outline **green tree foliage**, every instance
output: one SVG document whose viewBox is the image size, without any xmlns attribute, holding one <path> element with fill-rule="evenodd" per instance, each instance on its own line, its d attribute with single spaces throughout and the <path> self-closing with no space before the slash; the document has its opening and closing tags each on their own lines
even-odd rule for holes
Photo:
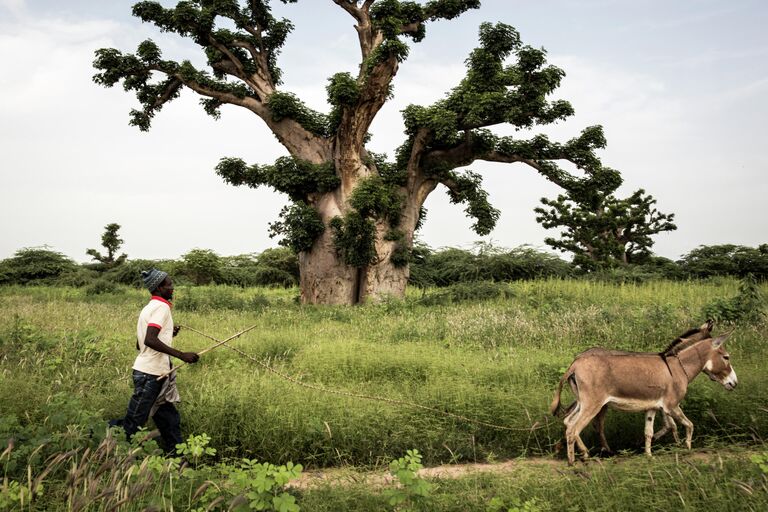
<svg viewBox="0 0 768 512">
<path fill-rule="evenodd" d="M 325 229 L 322 219 L 315 209 L 302 201 L 298 201 L 283 208 L 280 215 L 282 220 L 269 224 L 269 232 L 270 238 L 281 236 L 279 244 L 292 250 L 297 253 L 311 250 L 313 243 L 322 233 Z"/>
<path fill-rule="evenodd" d="M 582 191 L 559 196 L 554 201 L 543 198 L 542 203 L 548 208 L 536 207 L 537 219 L 546 229 L 561 229 L 560 238 L 546 238 L 545 242 L 553 248 L 574 254 L 574 263 L 586 269 L 592 269 L 602 266 L 645 262 L 651 255 L 651 248 L 654 243 L 652 236 L 662 232 L 675 230 L 674 215 L 661 213 L 654 207 L 656 200 L 641 188 L 626 199 L 620 199 L 612 195 L 605 195 L 597 191 Z"/>
<path fill-rule="evenodd" d="M 333 230 L 333 241 L 337 252 L 347 265 L 360 268 L 372 263 L 376 256 L 375 244 L 376 228 L 374 222 L 356 211 L 351 211 L 343 218 L 338 216 L 333 218 L 330 225 Z"/>
<path fill-rule="evenodd" d="M 102 245 L 107 251 L 106 255 L 102 255 L 97 249 L 88 249 L 86 253 L 99 263 L 99 268 L 105 270 L 115 267 L 125 262 L 127 258 L 127 254 L 121 254 L 118 258 L 116 255 L 125 240 L 119 237 L 118 232 L 121 226 L 116 223 L 111 223 L 105 226 L 105 231 L 102 237 Z"/>
<path fill-rule="evenodd" d="M 62 254 L 47 247 L 40 247 L 22 248 L 15 252 L 14 256 L 0 262 L 0 284 L 9 284 L 50 283 L 66 273 L 75 271 L 79 268 L 74 261 Z"/>
<path fill-rule="evenodd" d="M 686 273 L 693 277 L 703 278 L 720 275 L 730 275 L 743 278 L 750 274 L 760 281 L 768 280 L 768 244 L 763 244 L 756 248 L 730 244 L 701 246 L 684 255 L 678 262 Z"/>
<path fill-rule="evenodd" d="M 206 249 L 193 249 L 181 257 L 184 264 L 184 273 L 195 285 L 203 285 L 208 284 L 218 279 L 221 265 L 221 258 L 214 251 Z"/>
</svg>

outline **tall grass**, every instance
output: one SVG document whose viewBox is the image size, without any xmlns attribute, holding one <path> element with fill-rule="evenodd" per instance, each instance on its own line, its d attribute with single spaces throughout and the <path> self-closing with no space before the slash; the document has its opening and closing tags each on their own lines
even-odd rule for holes
<svg viewBox="0 0 768 512">
<path fill-rule="evenodd" d="M 244 457 L 278 463 L 299 462 L 309 467 L 347 466 L 380 468 L 415 446 L 428 464 L 488 461 L 531 455 L 549 456 L 562 435 L 561 424 L 546 415 L 554 386 L 575 353 L 594 345 L 656 352 L 685 330 L 703 323 L 702 309 L 714 299 L 734 296 L 739 283 L 723 279 L 709 282 L 622 284 L 560 280 L 527 281 L 506 285 L 502 294 L 462 292 L 445 296 L 445 290 L 411 291 L 406 299 L 350 308 L 297 305 L 295 289 L 178 288 L 174 321 L 222 338 L 254 324 L 258 327 L 231 344 L 297 380 L 346 393 L 374 395 L 427 406 L 429 410 L 307 389 L 282 379 L 223 347 L 204 355 L 199 363 L 179 370 L 184 433 L 209 433 L 221 462 Z M 73 509 L 118 484 L 132 465 L 115 456 L 116 445 L 99 448 L 106 420 L 123 415 L 131 390 L 130 369 L 133 359 L 136 315 L 147 299 L 146 294 L 127 287 L 92 296 L 85 289 L 42 287 L 2 287 L 0 299 L 0 439 L 15 438 L 15 448 L 0 458 L 8 482 L 29 488 L 58 455 L 71 454 L 45 477 L 59 503 L 39 501 L 36 510 Z M 765 503 L 765 478 L 737 452 L 721 462 L 676 459 L 688 455 L 665 439 L 655 444 L 656 462 L 638 457 L 620 465 L 589 465 L 583 471 L 531 469 L 500 477 L 476 476 L 439 483 L 430 505 L 435 510 L 505 510 L 519 503 L 559 511 L 569 499 L 577 509 L 660 508 L 696 508 L 712 502 L 725 509 L 761 509 Z M 701 377 L 693 382 L 682 408 L 695 424 L 694 447 L 741 447 L 763 451 L 768 427 L 765 405 L 768 392 L 766 322 L 764 318 L 738 327 L 728 344 L 741 386 L 731 393 Z M 302 490 L 299 497 L 304 510 L 371 510 L 387 508 L 382 494 L 368 487 Z M 606 432 L 613 448 L 636 453 L 643 445 L 643 423 L 641 415 L 610 413 Z M 118 473 L 103 470 L 93 493 L 68 494 L 63 467 L 79 468 L 88 445 L 93 463 L 79 474 L 84 478 L 108 462 Z M 153 504 L 160 510 L 192 503 L 193 488 L 171 493 L 172 471 L 156 470 L 147 490 L 171 499 Z M 184 329 L 174 343 L 183 349 L 199 351 L 213 342 Z M 133 484 L 125 479 L 119 497 Z M 510 427 L 514 430 L 496 429 L 482 423 Z M 584 441 L 596 444 L 590 432 Z M 93 503 L 84 510 L 101 510 Z"/>
<path fill-rule="evenodd" d="M 298 461 L 310 466 L 360 465 L 377 466 L 417 446 L 427 464 L 483 460 L 549 453 L 562 434 L 559 423 L 545 415 L 555 384 L 575 353 L 594 345 L 633 350 L 659 350 L 681 332 L 704 321 L 699 312 L 712 298 L 734 295 L 736 281 L 693 283 L 654 282 L 622 285 L 579 281 L 544 280 L 513 283 L 506 298 L 426 306 L 416 292 L 404 300 L 353 308 L 297 306 L 294 301 L 296 290 L 220 288 L 178 289 L 174 320 L 221 338 L 254 324 L 258 328 L 233 342 L 236 347 L 305 382 L 340 390 L 406 401 L 516 430 L 500 430 L 415 408 L 330 394 L 295 386 L 223 347 L 179 371 L 184 431 L 210 434 L 220 454 L 255 457 L 275 462 Z M 0 321 L 0 408 L 27 423 L 46 420 L 42 405 L 61 392 L 104 420 L 122 415 L 132 388 L 128 377 L 134 354 L 135 318 L 147 295 L 127 288 L 116 294 L 88 297 L 79 289 L 37 287 L 0 289 L 0 305 L 5 313 Z M 727 443 L 747 443 L 766 438 L 768 419 L 757 412 L 766 403 L 766 324 L 739 326 L 729 346 L 741 384 L 732 394 L 704 379 L 695 380 L 682 407 L 696 425 L 695 444 L 718 438 Z M 643 443 L 643 422 L 637 415 L 611 414 L 606 428 L 613 447 L 634 450 Z M 185 350 L 199 351 L 213 342 L 184 330 L 174 343 Z"/>
</svg>

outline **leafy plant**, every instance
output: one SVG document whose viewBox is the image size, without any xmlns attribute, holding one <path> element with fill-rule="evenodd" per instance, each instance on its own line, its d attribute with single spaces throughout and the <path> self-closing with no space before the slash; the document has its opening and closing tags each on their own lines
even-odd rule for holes
<svg viewBox="0 0 768 512">
<path fill-rule="evenodd" d="M 299 512 L 299 507 L 294 496 L 284 491 L 284 486 L 290 481 L 299 477 L 303 468 L 301 464 L 288 463 L 280 466 L 264 462 L 260 464 L 257 460 L 243 459 L 238 467 L 231 467 L 226 470 L 229 475 L 227 483 L 234 493 L 244 497 L 247 502 L 233 510 L 273 510 L 279 512 Z"/>
<path fill-rule="evenodd" d="M 709 303 L 703 308 L 702 317 L 707 318 L 711 318 L 718 322 L 729 323 L 736 323 L 741 322 L 754 323 L 764 318 L 765 314 L 764 309 L 765 303 L 755 277 L 750 274 L 740 281 L 738 294 L 729 299 L 718 298 Z"/>
<path fill-rule="evenodd" d="M 409 510 L 408 505 L 415 506 L 424 504 L 429 500 L 433 485 L 422 478 L 418 476 L 417 472 L 424 467 L 421 463 L 422 455 L 415 449 L 407 450 L 405 457 L 393 460 L 390 464 L 390 473 L 396 478 L 401 487 L 385 490 L 384 493 L 388 500 L 389 504 L 393 506 L 396 510 Z"/>
<path fill-rule="evenodd" d="M 762 452 L 764 453 L 752 455 L 750 458 L 750 461 L 758 466 L 761 471 L 764 475 L 768 476 L 768 452 Z"/>
<path fill-rule="evenodd" d="M 0 488 L 0 510 L 11 510 L 17 507 L 23 510 L 25 506 L 30 504 L 31 500 L 31 492 L 27 487 L 14 480 L 9 480 L 5 477 Z M 36 496 L 42 495 L 43 489 L 41 485 L 37 487 Z"/>
<path fill-rule="evenodd" d="M 201 460 L 208 456 L 214 456 L 216 453 L 216 449 L 212 447 L 208 446 L 211 439 L 207 434 L 204 433 L 199 435 L 190 435 L 186 442 L 175 445 L 177 453 L 183 455 L 195 466 L 199 464 Z"/>
</svg>

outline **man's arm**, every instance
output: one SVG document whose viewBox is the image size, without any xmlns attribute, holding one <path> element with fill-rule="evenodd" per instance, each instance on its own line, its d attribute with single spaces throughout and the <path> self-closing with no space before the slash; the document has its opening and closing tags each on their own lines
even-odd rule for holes
<svg viewBox="0 0 768 512">
<path fill-rule="evenodd" d="M 162 342 L 158 337 L 160 330 L 158 327 L 148 325 L 144 344 L 148 347 L 159 352 L 164 353 L 177 358 L 187 363 L 194 363 L 199 360 L 199 356 L 193 352 L 182 352 L 171 347 Z"/>
</svg>

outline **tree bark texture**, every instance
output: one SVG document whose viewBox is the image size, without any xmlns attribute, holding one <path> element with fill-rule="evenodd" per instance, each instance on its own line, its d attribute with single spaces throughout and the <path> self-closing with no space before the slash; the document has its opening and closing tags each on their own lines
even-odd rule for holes
<svg viewBox="0 0 768 512">
<path fill-rule="evenodd" d="M 420 209 L 429 192 L 435 188 L 434 184 L 416 187 L 402 187 L 400 192 L 403 198 L 400 222 L 396 229 L 403 233 L 403 238 L 398 241 L 385 240 L 385 236 L 392 228 L 386 220 L 376 220 L 375 259 L 368 266 L 358 268 L 345 264 L 338 253 L 333 240 L 333 230 L 329 224 L 334 217 L 342 217 L 350 210 L 349 197 L 361 180 L 371 175 L 375 172 L 364 166 L 359 158 L 336 158 L 338 172 L 342 177 L 342 186 L 331 192 L 318 196 L 314 204 L 326 228 L 322 235 L 317 239 L 310 250 L 299 253 L 301 300 L 303 304 L 351 305 L 368 301 L 378 301 L 391 297 L 404 298 L 409 274 L 408 264 L 397 266 L 390 258 L 399 244 L 410 251 Z"/>
</svg>

